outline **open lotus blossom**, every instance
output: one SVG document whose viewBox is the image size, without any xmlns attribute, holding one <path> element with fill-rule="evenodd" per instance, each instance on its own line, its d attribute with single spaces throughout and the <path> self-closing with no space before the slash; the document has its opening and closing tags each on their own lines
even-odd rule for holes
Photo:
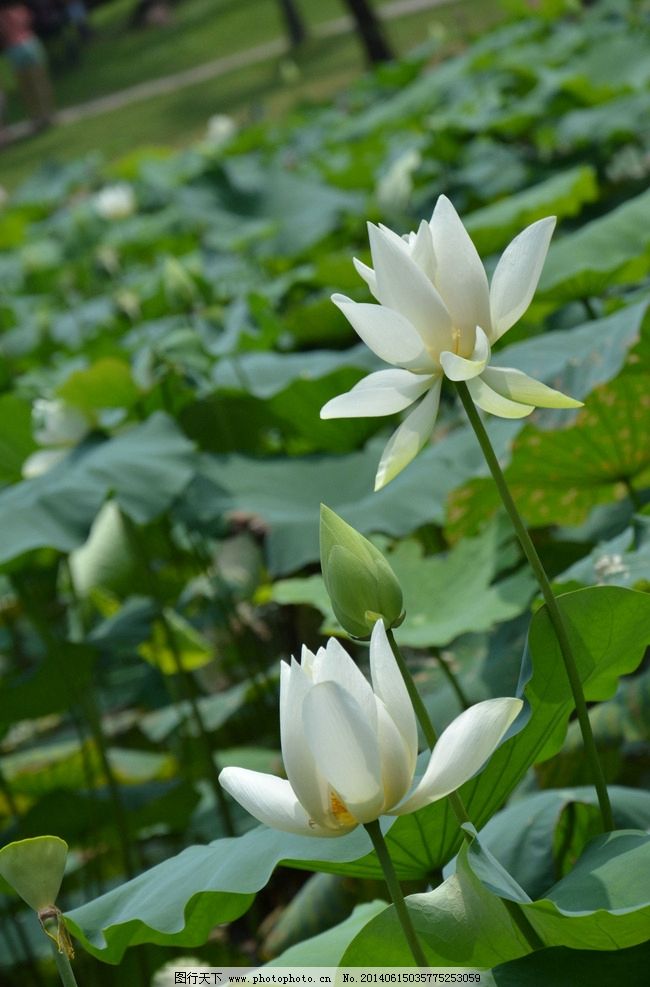
<svg viewBox="0 0 650 987">
<path fill-rule="evenodd" d="M 303 647 L 301 661 L 281 664 L 280 718 L 282 752 L 288 780 L 244 768 L 226 767 L 220 774 L 221 785 L 254 817 L 273 828 L 297 834 L 332 837 L 347 834 L 358 825 L 374 821 L 382 814 L 399 815 L 412 812 L 451 794 L 483 767 L 520 711 L 523 702 L 515 698 L 497 698 L 478 703 L 458 716 L 440 736 L 423 776 L 414 784 L 417 755 L 417 729 L 414 711 L 381 620 L 376 622 L 370 640 L 370 661 L 372 687 L 339 642 L 333 638 L 315 654 Z"/>
<path fill-rule="evenodd" d="M 474 402 L 483 410 L 504 418 L 522 418 L 538 407 L 569 408 L 582 404 L 513 368 L 490 366 L 491 347 L 526 311 L 536 289 L 556 220 L 553 216 L 535 222 L 512 240 L 499 260 L 490 285 L 478 253 L 453 206 L 445 196 L 439 196 L 430 222 L 422 221 L 418 231 L 402 237 L 385 227 L 368 224 L 373 269 L 355 259 L 354 264 L 380 305 L 358 303 L 340 294 L 333 295 L 333 300 L 368 347 L 393 367 L 370 374 L 346 393 L 331 399 L 321 410 L 321 418 L 381 416 L 401 411 L 419 401 L 390 439 L 382 455 L 374 489 L 382 488 L 414 458 L 430 436 L 436 421 L 443 375 L 454 381 L 465 381 Z"/>
</svg>

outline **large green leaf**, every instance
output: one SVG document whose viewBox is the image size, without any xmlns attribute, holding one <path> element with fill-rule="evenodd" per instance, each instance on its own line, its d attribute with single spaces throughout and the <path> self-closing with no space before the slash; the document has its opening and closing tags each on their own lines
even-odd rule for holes
<svg viewBox="0 0 650 987">
<path fill-rule="evenodd" d="M 650 941 L 639 945 L 613 951 L 571 949 L 564 947 L 551 947 L 505 963 L 493 969 L 489 975 L 492 979 L 486 982 L 486 987 L 538 987 L 542 984 L 551 984 L 555 987 L 609 987 L 613 984 L 624 984 L 628 987 L 646 987 L 650 960 Z"/>
<path fill-rule="evenodd" d="M 616 377 L 630 357 L 629 350 L 648 335 L 648 322 L 646 318 L 648 298 L 617 310 L 611 314 L 568 329 L 545 333 L 507 347 L 494 355 L 493 364 L 514 367 L 554 387 L 583 401 L 599 386 Z M 575 420 L 578 412 L 553 409 L 538 409 L 534 417 L 536 425 L 557 429 Z"/>
<path fill-rule="evenodd" d="M 578 834 L 583 821 L 595 820 L 597 831 L 600 824 L 595 790 L 591 787 L 582 786 L 577 788 L 556 789 L 538 792 L 517 799 L 491 819 L 481 832 L 481 844 L 497 856 L 506 869 L 532 898 L 539 898 L 563 873 L 565 849 L 569 844 L 575 849 L 574 833 Z M 650 829 L 650 792 L 610 785 L 609 793 L 616 824 L 619 828 Z M 560 836 L 560 841 L 554 841 L 554 836 Z M 587 829 L 587 838 L 593 834 Z"/>
<path fill-rule="evenodd" d="M 396 632 L 399 643 L 413 647 L 443 646 L 465 633 L 491 629 L 495 624 L 515 617 L 526 608 L 534 592 L 534 580 L 527 569 L 502 576 L 505 571 L 517 565 L 518 552 L 508 525 L 500 518 L 497 523 L 485 527 L 477 538 L 462 540 L 444 556 L 423 557 L 421 547 L 415 541 L 401 541 L 387 557 L 403 590 L 406 621 Z"/>
<path fill-rule="evenodd" d="M 480 463 L 478 455 L 468 460 L 459 455 L 457 441 L 441 443 L 424 451 L 412 465 L 384 490 L 373 494 L 374 478 L 383 443 L 375 440 L 370 442 L 364 451 L 343 456 L 306 457 L 300 460 L 281 458 L 262 461 L 235 455 L 227 457 L 203 457 L 201 474 L 215 484 L 203 520 L 234 510 L 259 519 L 268 529 L 266 544 L 271 573 L 284 574 L 319 558 L 318 525 L 320 503 L 324 502 L 362 533 L 381 531 L 391 535 L 404 535 L 428 522 L 442 520 L 444 502 L 449 491 Z M 468 433 L 461 445 L 473 448 L 472 436 Z M 191 506 L 194 492 L 190 487 L 187 506 Z"/>
<path fill-rule="evenodd" d="M 341 213 L 359 211 L 363 200 L 359 193 L 345 192 L 329 186 L 315 178 L 302 176 L 277 166 L 265 167 L 258 161 L 249 156 L 248 160 L 239 160 L 236 165 L 227 162 L 222 173 L 215 176 L 215 187 L 218 191 L 223 205 L 229 212 L 245 219 L 268 220 L 271 227 L 262 244 L 262 251 L 267 255 L 295 255 L 311 247 L 335 228 Z"/>
<path fill-rule="evenodd" d="M 368 851 L 370 844 L 365 832 L 359 829 L 345 837 L 333 840 L 296 837 L 260 826 L 242 837 L 220 840 L 209 846 L 194 846 L 102 896 L 68 913 L 65 918 L 71 930 L 89 951 L 109 962 L 118 962 L 126 948 L 139 942 L 179 943 L 186 946 L 197 945 L 204 941 L 216 922 L 231 921 L 247 910 L 256 892 L 266 884 L 275 866 L 286 857 L 299 861 L 310 861 L 316 856 L 323 861 L 355 860 Z"/>
<path fill-rule="evenodd" d="M 512 458 L 505 475 L 515 500 L 527 523 L 534 527 L 557 523 L 580 524 L 596 505 L 615 501 L 628 496 L 628 485 L 639 490 L 650 484 L 650 448 L 645 440 L 650 428 L 650 375 L 624 374 L 593 392 L 585 408 L 581 410 L 573 427 L 553 432 L 544 432 L 531 425 L 525 428 L 515 442 Z M 452 494 L 449 510 L 450 532 L 453 536 L 473 530 L 497 509 L 500 502 L 492 481 L 476 479 Z"/>
<path fill-rule="evenodd" d="M 48 547 L 67 552 L 78 547 L 86 540 L 91 524 L 107 496 L 112 493 L 123 511 L 139 523 L 146 523 L 161 514 L 188 483 L 195 466 L 193 447 L 167 415 L 156 413 L 147 422 L 104 442 L 87 442 L 64 461 L 43 475 L 20 483 L 0 493 L 0 520 L 4 533 L 0 550 L 0 561 L 7 561 L 33 548 Z"/>
<path fill-rule="evenodd" d="M 601 148 L 605 142 L 636 138 L 647 119 L 648 105 L 648 96 L 646 91 L 622 96 L 592 107 L 575 109 L 567 113 L 555 124 L 544 129 L 544 143 L 549 143 L 563 151 L 591 145 Z"/>
<path fill-rule="evenodd" d="M 21 478 L 21 468 L 25 459 L 36 449 L 36 444 L 32 436 L 32 419 L 31 404 L 13 394 L 2 394 L 0 398 L 0 483 L 14 482 Z"/>
<path fill-rule="evenodd" d="M 631 283 L 645 276 L 650 268 L 650 253 L 646 233 L 650 218 L 650 191 L 646 191 L 554 243 L 550 249 L 539 286 L 540 293 L 561 301 L 598 295 L 611 285 Z"/>
<path fill-rule="evenodd" d="M 621 588 L 604 586 L 580 590 L 562 595 L 559 599 L 570 643 L 587 701 L 598 701 L 611 698 L 614 694 L 620 677 L 635 670 L 650 640 L 650 596 Z M 566 675 L 558 642 L 545 606 L 536 612 L 530 627 L 528 646 L 532 658 L 543 655 L 551 673 L 544 679 L 534 675 L 526 691 L 532 703 L 534 697 L 541 702 L 559 698 L 566 693 Z M 563 715 L 553 730 L 549 729 L 539 760 L 549 757 L 559 749 L 566 732 L 567 718 Z"/>
<path fill-rule="evenodd" d="M 266 967 L 338 966 L 345 951 L 352 940 L 369 920 L 383 911 L 387 906 L 385 901 L 377 900 L 358 905 L 347 919 L 330 929 L 290 947 L 264 966 Z"/>
<path fill-rule="evenodd" d="M 429 966 L 489 967 L 526 954 L 530 948 L 499 897 L 486 887 L 470 864 L 468 848 L 465 844 L 459 854 L 455 873 L 430 893 L 409 896 L 406 900 L 412 921 Z M 341 959 L 342 966 L 412 966 L 413 960 L 396 917 L 392 905 L 370 921 L 351 943 Z"/>
<path fill-rule="evenodd" d="M 122 360 L 111 357 L 104 357 L 83 370 L 79 370 L 71 374 L 58 390 L 59 395 L 67 402 L 88 411 L 104 408 L 130 408 L 139 397 L 128 364 Z"/>
<path fill-rule="evenodd" d="M 70 683 L 67 676 L 68 672 L 74 676 L 74 685 L 79 695 L 91 685 L 93 669 L 97 658 L 97 651 L 85 645 L 68 642 L 66 646 L 66 668 L 53 656 L 47 656 L 31 671 L 27 674 L 14 670 L 0 678 L 0 687 L 4 700 L 0 708 L 0 736 L 4 733 L 12 724 L 67 710 L 71 704 Z"/>
<path fill-rule="evenodd" d="M 3 771 L 14 792 L 33 798 L 40 798 L 54 788 L 78 790 L 88 785 L 90 777 L 98 787 L 105 785 L 105 776 L 100 753 L 93 741 L 87 740 L 82 744 L 76 739 L 66 739 L 5 755 L 3 759 Z M 177 764 L 169 753 L 129 748 L 108 747 L 108 756 L 114 777 L 121 785 L 136 785 L 155 780 L 167 780 L 177 772 Z"/>
<path fill-rule="evenodd" d="M 469 214 L 464 218 L 464 223 L 480 253 L 493 252 L 502 248 L 527 225 L 548 215 L 575 216 L 585 203 L 596 200 L 598 193 L 595 170 L 589 165 L 579 165 L 558 174 Z"/>
<path fill-rule="evenodd" d="M 377 357 L 364 345 L 358 345 L 342 352 L 323 350 L 300 353 L 255 352 L 235 354 L 222 358 L 214 367 L 214 382 L 219 390 L 236 391 L 241 390 L 257 397 L 267 399 L 284 390 L 296 380 L 313 381 L 329 375 L 341 367 L 351 367 L 366 371 L 377 370 L 381 364 Z"/>
<path fill-rule="evenodd" d="M 415 927 L 430 965 L 493 966 L 531 951 L 503 903 L 502 898 L 516 903 L 544 943 L 589 949 L 624 948 L 646 941 L 650 906 L 647 880 L 650 867 L 650 837 L 644 832 L 627 830 L 601 835 L 591 842 L 572 871 L 534 903 L 477 839 L 462 848 L 457 861 L 456 873 L 432 892 L 408 897 L 407 901 Z M 392 906 L 370 921 L 343 955 L 342 965 L 410 965 L 412 961 Z"/>
</svg>

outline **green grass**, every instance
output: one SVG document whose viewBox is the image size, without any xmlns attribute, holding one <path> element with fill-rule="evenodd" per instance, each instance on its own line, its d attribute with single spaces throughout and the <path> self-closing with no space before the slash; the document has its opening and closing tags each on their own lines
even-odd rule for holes
<svg viewBox="0 0 650 987">
<path fill-rule="evenodd" d="M 364 69 L 363 55 L 355 36 L 309 41 L 299 57 L 301 76 L 291 84 L 284 82 L 276 59 L 167 94 L 71 124 L 54 128 L 30 139 L 5 148 L 0 155 L 0 183 L 10 189 L 23 181 L 34 167 L 48 159 L 66 160 L 98 150 L 108 162 L 141 146 L 151 144 L 178 147 L 201 135 L 210 116 L 219 112 L 234 114 L 242 121 L 263 116 L 278 116 L 303 100 L 326 100 L 361 74 Z M 401 18 L 390 23 L 388 32 L 397 50 L 404 52 L 421 42 L 434 24 L 443 24 L 448 32 L 448 47 L 455 48 L 500 18 L 499 3 L 482 0 L 460 0 L 455 4 Z M 176 9 L 204 9 L 209 2 L 224 8 L 230 4 L 248 8 L 248 21 L 252 7 L 275 9 L 275 0 L 188 0 Z M 341 5 L 334 0 L 323 0 L 318 5 L 311 0 L 301 0 L 305 12 L 318 9 L 318 18 L 327 20 L 341 12 Z M 166 42 L 167 64 L 162 68 L 162 47 L 148 65 L 160 64 L 159 74 L 181 68 L 178 58 L 183 46 L 174 44 L 172 55 Z M 240 49 L 260 42 L 249 35 Z M 128 10 L 125 0 L 119 0 L 113 7 Z M 118 89 L 127 84 L 120 71 Z M 93 77 L 96 86 L 100 72 L 98 68 Z M 192 64 L 199 64 L 203 59 L 197 57 Z M 116 81 L 114 61 L 113 90 Z"/>
<path fill-rule="evenodd" d="M 121 89 L 255 46 L 282 35 L 284 30 L 277 0 L 181 0 L 173 7 L 173 19 L 168 26 L 137 30 L 128 26 L 134 0 L 114 0 L 93 12 L 92 19 L 96 34 L 91 45 L 83 50 L 79 63 L 67 66 L 61 63 L 59 42 L 52 44 L 53 70 L 58 106 L 64 108 Z M 340 17 L 344 12 L 343 0 L 296 0 L 308 26 Z M 12 99 L 11 113 L 18 109 L 17 100 Z M 378 8 L 388 0 L 374 0 Z"/>
</svg>

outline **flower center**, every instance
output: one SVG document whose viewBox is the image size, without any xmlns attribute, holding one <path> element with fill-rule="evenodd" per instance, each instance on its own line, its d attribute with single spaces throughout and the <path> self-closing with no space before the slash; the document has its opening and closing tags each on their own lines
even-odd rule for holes
<svg viewBox="0 0 650 987">
<path fill-rule="evenodd" d="M 330 788 L 329 795 L 329 800 L 330 810 L 337 824 L 342 827 L 353 826 L 357 824 L 357 820 L 349 811 L 338 794 L 334 790 Z"/>
</svg>

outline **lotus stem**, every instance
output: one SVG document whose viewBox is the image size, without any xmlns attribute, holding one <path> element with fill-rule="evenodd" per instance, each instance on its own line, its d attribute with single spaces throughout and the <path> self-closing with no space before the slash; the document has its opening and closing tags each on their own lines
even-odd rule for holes
<svg viewBox="0 0 650 987">
<path fill-rule="evenodd" d="M 74 974 L 69 958 L 65 952 L 60 952 L 56 944 L 53 941 L 51 944 L 58 973 L 63 987 L 78 987 L 77 981 Z"/>
<path fill-rule="evenodd" d="M 398 879 L 385 841 L 378 820 L 363 825 L 372 842 L 375 852 L 380 863 L 389 893 L 409 948 L 417 966 L 426 968 L 429 964 L 418 939 L 410 917 Z"/>
<path fill-rule="evenodd" d="M 437 734 L 425 706 L 420 697 L 417 688 L 403 656 L 395 640 L 393 632 L 390 628 L 387 633 L 390 645 L 401 673 L 429 748 L 432 750 L 437 740 Z M 518 904 L 502 898 L 504 906 L 533 951 L 544 948 L 544 944 Z M 453 791 L 447 797 L 450 807 L 455 816 L 464 839 L 469 844 L 474 838 L 466 823 L 474 829 L 464 801 L 458 791 Z"/>
<path fill-rule="evenodd" d="M 421 698 L 414 680 L 394 636 L 393 631 L 389 628 L 387 632 L 387 636 L 415 712 L 429 749 L 433 750 L 438 738 L 437 733 L 424 703 Z M 472 837 L 462 826 L 466 823 L 472 823 L 461 796 L 456 792 L 452 792 L 447 797 L 461 829 L 462 834 L 467 841 L 471 841 Z"/>
<path fill-rule="evenodd" d="M 507 511 L 524 553 L 536 577 L 554 629 L 573 696 L 578 720 L 583 740 L 585 755 L 590 765 L 599 805 L 603 828 L 606 832 L 615 829 L 607 786 L 590 723 L 587 706 L 578 669 L 571 647 L 564 619 L 545 570 L 509 489 L 486 430 L 464 382 L 456 382 L 456 388 L 505 507 Z"/>
<path fill-rule="evenodd" d="M 438 650 L 435 655 L 439 668 L 451 687 L 463 710 L 469 709 L 472 705 L 465 693 L 457 677 L 452 669 L 450 664 L 442 655 Z"/>
<path fill-rule="evenodd" d="M 17 574 L 12 577 L 12 586 L 21 602 L 27 617 L 37 632 L 50 655 L 57 664 L 71 699 L 71 705 L 77 706 L 82 713 L 95 745 L 110 794 L 125 873 L 130 878 L 135 875 L 132 854 L 132 843 L 129 825 L 119 787 L 111 766 L 100 714 L 92 689 L 80 693 L 73 676 L 69 674 L 69 666 L 63 643 L 52 631 L 47 621 L 41 614 L 38 606 L 33 600 L 23 580 Z M 79 729 L 78 734 L 82 750 L 85 737 Z M 74 724 L 77 720 L 71 712 L 71 718 Z"/>
<path fill-rule="evenodd" d="M 209 735 L 193 690 L 193 682 L 184 662 L 174 631 L 165 614 L 163 597 L 158 580 L 139 536 L 139 532 L 131 518 L 121 510 L 121 516 L 134 553 L 138 558 L 149 584 L 149 590 L 158 610 L 156 617 L 162 629 L 178 675 L 183 687 L 185 694 L 197 732 L 203 747 L 207 779 L 211 787 L 220 813 L 224 828 L 228 836 L 235 836 L 236 832 L 229 804 L 218 779 L 219 770 L 215 764 Z"/>
</svg>

